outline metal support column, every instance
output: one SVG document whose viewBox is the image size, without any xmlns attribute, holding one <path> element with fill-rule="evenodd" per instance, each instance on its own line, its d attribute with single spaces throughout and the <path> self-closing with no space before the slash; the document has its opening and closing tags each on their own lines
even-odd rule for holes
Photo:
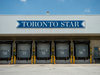
<svg viewBox="0 0 100 75">
<path fill-rule="evenodd" d="M 14 64 L 16 64 L 16 53 L 15 46 L 13 52 L 14 60 Z"/>
<path fill-rule="evenodd" d="M 12 63 L 16 64 L 16 55 L 15 57 L 16 53 L 15 46 L 15 40 L 12 45 L 12 53 L 11 60 L 11 64 L 14 64 Z"/>
<path fill-rule="evenodd" d="M 12 44 L 12 49 L 11 60 L 11 64 L 13 64 L 13 53 L 14 41 Z"/>
<path fill-rule="evenodd" d="M 33 56 L 31 56 L 31 64 L 33 64 Z"/>
<path fill-rule="evenodd" d="M 52 47 L 52 51 L 51 58 L 51 64 L 55 63 L 55 62 L 54 59 L 55 61 L 54 56 L 54 47 Z"/>
<path fill-rule="evenodd" d="M 72 52 L 73 64 L 75 64 L 75 60 L 74 51 L 73 47 L 74 49 L 73 40 L 71 40 L 72 48 L 71 47 L 72 51 Z"/>
<path fill-rule="evenodd" d="M 92 65 L 92 47 L 90 47 L 90 62 Z"/>
<path fill-rule="evenodd" d="M 33 52 L 34 64 L 36 64 L 36 60 L 35 51 L 35 41 L 33 41 Z"/>
<path fill-rule="evenodd" d="M 73 47 L 71 47 L 71 51 L 70 62 L 72 65 L 73 57 Z"/>
<path fill-rule="evenodd" d="M 35 51 L 35 47 L 33 47 L 33 52 L 34 60 L 34 64 L 36 64 L 36 60 Z"/>
<path fill-rule="evenodd" d="M 54 58 L 54 64 L 56 64 L 55 59 L 55 55 Z"/>
<path fill-rule="evenodd" d="M 51 58 L 51 64 L 55 64 L 56 63 L 55 60 L 54 48 L 54 41 L 52 39 L 52 47 Z"/>
<path fill-rule="evenodd" d="M 31 60 L 31 64 L 33 64 L 33 56 L 34 54 L 33 51 L 34 53 L 33 49 L 34 51 L 33 46 L 34 41 L 32 44 L 32 51 Z"/>
<path fill-rule="evenodd" d="M 75 64 L 75 56 L 73 56 L 73 64 Z"/>
<path fill-rule="evenodd" d="M 13 56 L 11 56 L 11 64 L 13 64 Z"/>
</svg>

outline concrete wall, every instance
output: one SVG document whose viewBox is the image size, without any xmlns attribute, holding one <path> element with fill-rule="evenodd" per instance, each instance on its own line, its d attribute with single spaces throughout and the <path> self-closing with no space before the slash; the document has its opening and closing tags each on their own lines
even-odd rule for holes
<svg viewBox="0 0 100 75">
<path fill-rule="evenodd" d="M 92 54 L 94 55 L 94 47 L 99 47 L 100 48 L 100 40 L 91 40 Z M 99 57 L 100 55 L 100 50 L 99 51 Z"/>
</svg>

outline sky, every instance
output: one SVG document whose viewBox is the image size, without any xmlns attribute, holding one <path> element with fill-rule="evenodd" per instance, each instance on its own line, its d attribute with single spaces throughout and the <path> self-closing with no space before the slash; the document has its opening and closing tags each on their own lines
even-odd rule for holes
<svg viewBox="0 0 100 75">
<path fill-rule="evenodd" d="M 9 15 L 46 15 L 46 12 L 49 11 L 49 14 L 52 15 L 74 15 L 78 14 L 76 15 L 80 14 L 78 15 L 84 14 L 82 15 L 87 14 L 100 14 L 100 0 L 0 0 L 0 15 L 6 15 L 4 14 Z"/>
</svg>

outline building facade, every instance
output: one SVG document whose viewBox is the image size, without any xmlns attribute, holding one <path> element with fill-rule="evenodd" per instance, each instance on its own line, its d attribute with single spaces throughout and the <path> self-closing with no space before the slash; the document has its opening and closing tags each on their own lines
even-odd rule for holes
<svg viewBox="0 0 100 75">
<path fill-rule="evenodd" d="M 100 24 L 100 15 L 0 15 L 0 63 L 12 63 L 18 64 L 16 63 L 21 63 L 42 64 L 40 63 L 46 64 L 52 63 L 57 64 L 78 63 L 97 63 L 99 62 L 100 54 L 100 28 L 99 30 Z"/>
</svg>

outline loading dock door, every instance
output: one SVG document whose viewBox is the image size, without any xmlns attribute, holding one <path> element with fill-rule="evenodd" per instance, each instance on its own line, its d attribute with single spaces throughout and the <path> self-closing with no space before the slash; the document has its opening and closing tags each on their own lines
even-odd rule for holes
<svg viewBox="0 0 100 75">
<path fill-rule="evenodd" d="M 11 44 L 0 44 L 0 58 L 10 58 L 11 56 Z"/>
<path fill-rule="evenodd" d="M 30 58 L 30 53 L 31 45 L 29 44 L 18 44 L 17 47 L 17 57 L 20 58 Z"/>
<path fill-rule="evenodd" d="M 99 47 L 94 47 L 94 57 L 97 58 L 99 57 Z"/>
<path fill-rule="evenodd" d="M 88 57 L 88 44 L 75 44 L 76 52 L 76 57 Z"/>
<path fill-rule="evenodd" d="M 50 57 L 50 44 L 46 43 L 45 44 L 41 43 L 39 44 L 37 44 L 37 57 Z"/>
<path fill-rule="evenodd" d="M 69 44 L 65 43 L 60 43 L 56 44 L 56 57 L 69 57 Z"/>
</svg>

